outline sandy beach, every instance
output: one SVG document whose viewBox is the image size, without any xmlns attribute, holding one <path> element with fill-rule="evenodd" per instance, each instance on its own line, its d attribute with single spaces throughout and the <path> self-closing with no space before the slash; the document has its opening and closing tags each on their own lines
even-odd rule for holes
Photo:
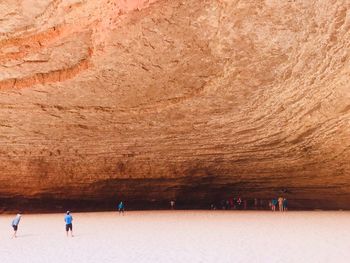
<svg viewBox="0 0 350 263">
<path fill-rule="evenodd" d="M 72 262 L 188 262 L 277 262 L 348 262 L 350 255 L 349 245 L 350 241 L 350 212 L 286 212 L 288 213 L 221 211 L 148 211 L 146 212 L 127 212 L 124 217 L 112 212 L 94 213 L 73 213 L 75 237 L 68 239 L 65 235 L 63 214 L 43 214 L 23 215 L 18 232 L 18 238 L 11 240 L 12 229 L 10 225 L 13 215 L 0 215 L 0 254 L 1 262 L 39 263 Z"/>
</svg>

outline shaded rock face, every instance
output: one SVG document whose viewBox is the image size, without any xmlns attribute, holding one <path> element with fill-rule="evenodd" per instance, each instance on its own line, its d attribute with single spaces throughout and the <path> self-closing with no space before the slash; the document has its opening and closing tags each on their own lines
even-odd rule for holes
<svg viewBox="0 0 350 263">
<path fill-rule="evenodd" d="M 235 194 L 250 199 L 257 197 L 265 199 L 281 194 L 282 188 L 291 205 L 300 208 L 350 208 L 350 1 L 305 1 L 153 0 L 107 0 L 95 1 L 73 0 L 21 1 L 5 0 L 0 3 L 0 197 L 2 209 L 35 207 L 50 211 L 72 206 L 89 209 L 112 207 L 117 199 L 124 199 L 133 207 L 160 207 L 173 198 L 186 207 L 208 207 L 210 203 Z"/>
</svg>

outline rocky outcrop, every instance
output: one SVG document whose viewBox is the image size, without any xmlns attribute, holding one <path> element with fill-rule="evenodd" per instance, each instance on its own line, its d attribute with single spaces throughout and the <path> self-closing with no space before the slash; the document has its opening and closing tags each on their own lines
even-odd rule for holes
<svg viewBox="0 0 350 263">
<path fill-rule="evenodd" d="M 350 186 L 350 3 L 346 1 L 297 1 L 155 0 L 107 0 L 95 1 L 73 0 L 50 0 L 46 1 L 1 1 L 0 6 L 0 200 L 6 209 L 35 206 L 48 210 L 60 209 L 68 204 L 89 209 L 112 206 L 117 198 L 131 203 L 159 207 L 170 199 L 177 199 L 178 203 L 189 206 L 204 206 L 233 194 L 239 194 L 246 198 L 269 198 L 284 189 L 293 206 L 304 208 L 349 208 Z"/>
</svg>

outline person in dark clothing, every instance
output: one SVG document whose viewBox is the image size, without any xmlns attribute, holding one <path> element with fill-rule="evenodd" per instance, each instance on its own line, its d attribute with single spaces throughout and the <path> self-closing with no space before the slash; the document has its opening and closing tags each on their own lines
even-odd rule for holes
<svg viewBox="0 0 350 263">
<path fill-rule="evenodd" d="M 284 198 L 283 201 L 283 211 L 287 211 L 288 202 L 286 198 Z"/>
</svg>

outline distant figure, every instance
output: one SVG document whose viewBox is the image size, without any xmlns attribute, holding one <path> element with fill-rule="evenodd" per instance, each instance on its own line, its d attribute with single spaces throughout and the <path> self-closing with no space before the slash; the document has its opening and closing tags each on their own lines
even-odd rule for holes
<svg viewBox="0 0 350 263">
<path fill-rule="evenodd" d="M 287 211 L 287 208 L 288 202 L 286 198 L 284 198 L 283 201 L 283 210 L 286 211 Z"/>
<path fill-rule="evenodd" d="M 260 199 L 260 209 L 264 209 L 264 200 L 262 199 Z"/>
<path fill-rule="evenodd" d="M 231 197 L 229 199 L 229 205 L 230 209 L 234 209 L 234 199 L 235 198 Z"/>
<path fill-rule="evenodd" d="M 256 198 L 254 198 L 254 208 L 255 210 L 258 209 L 258 199 Z"/>
<path fill-rule="evenodd" d="M 274 210 L 275 212 L 276 208 L 278 202 L 276 198 L 273 198 L 271 202 L 271 208 L 273 212 Z"/>
<path fill-rule="evenodd" d="M 282 212 L 283 212 L 283 197 L 279 197 L 278 199 L 279 211 Z"/>
<path fill-rule="evenodd" d="M 216 208 L 215 204 L 211 204 L 210 209 L 212 210 L 216 210 Z"/>
<path fill-rule="evenodd" d="M 173 200 L 170 201 L 170 206 L 173 211 L 175 208 L 175 201 Z"/>
<path fill-rule="evenodd" d="M 118 209 L 120 215 L 122 213 L 124 216 L 125 207 L 124 203 L 121 201 L 118 205 Z"/>
<path fill-rule="evenodd" d="M 16 235 L 18 228 L 19 223 L 21 218 L 21 214 L 17 214 L 15 218 L 14 218 L 12 222 L 12 226 L 14 230 L 14 234 L 13 234 L 12 238 L 16 238 L 17 237 Z"/>
<path fill-rule="evenodd" d="M 224 210 L 225 210 L 225 204 L 226 204 L 225 200 L 221 200 L 220 203 L 221 209 Z"/>
<path fill-rule="evenodd" d="M 226 200 L 225 203 L 225 209 L 228 210 L 230 209 L 230 204 L 229 200 Z"/>
<path fill-rule="evenodd" d="M 73 219 L 71 215 L 70 216 L 70 211 L 67 211 L 65 216 L 64 219 L 64 220 L 66 224 L 66 234 L 68 238 L 69 231 L 71 231 L 71 237 L 73 237 L 72 223 Z"/>
<path fill-rule="evenodd" d="M 237 201 L 237 208 L 240 209 L 241 209 L 242 200 L 240 196 L 238 196 Z"/>
</svg>

